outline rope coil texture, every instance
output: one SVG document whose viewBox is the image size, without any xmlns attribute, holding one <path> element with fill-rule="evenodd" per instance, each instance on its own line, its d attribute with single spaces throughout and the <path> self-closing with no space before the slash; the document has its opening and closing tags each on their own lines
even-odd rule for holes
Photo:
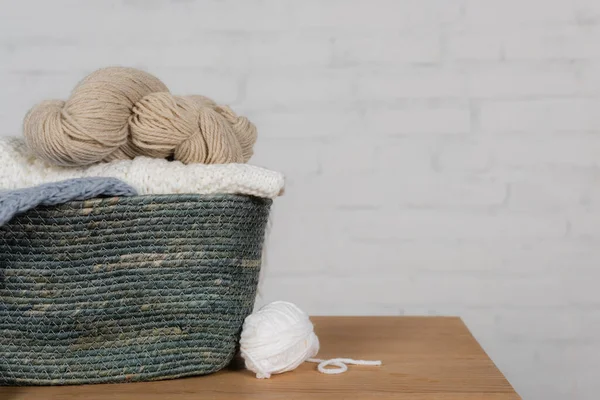
<svg viewBox="0 0 600 400">
<path fill-rule="evenodd" d="M 240 195 L 149 195 L 75 201 L 56 206 L 38 207 L 17 216 L 0 229 L 0 385 L 55 385 L 154 380 L 212 373 L 224 367 L 234 356 L 243 322 L 253 308 L 258 281 L 265 229 L 272 200 Z"/>
<path fill-rule="evenodd" d="M 109 67 L 95 71 L 83 79 L 73 90 L 68 100 L 48 100 L 35 105 L 24 118 L 23 133 L 29 146 L 37 157 L 60 166 L 83 166 L 105 161 L 132 159 L 138 156 L 179 160 L 185 164 L 192 163 L 216 164 L 248 162 L 253 153 L 253 146 L 257 137 L 256 127 L 246 118 L 237 115 L 227 106 L 218 105 L 210 99 L 199 95 L 174 96 L 159 79 L 148 73 L 137 69 L 124 67 Z"/>
</svg>

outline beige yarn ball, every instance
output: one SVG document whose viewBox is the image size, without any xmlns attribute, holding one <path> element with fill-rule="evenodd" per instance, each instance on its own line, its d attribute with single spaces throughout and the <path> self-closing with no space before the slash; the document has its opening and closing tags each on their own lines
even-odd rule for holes
<svg viewBox="0 0 600 400">
<path fill-rule="evenodd" d="M 238 116 L 228 106 L 220 106 L 204 96 L 173 96 L 160 80 L 149 73 L 132 68 L 120 67 L 110 67 L 98 70 L 88 76 L 77 85 L 66 102 L 57 100 L 45 101 L 32 108 L 24 118 L 23 131 L 27 144 L 35 155 L 56 165 L 69 166 L 78 166 L 120 159 L 129 159 L 139 156 L 174 159 L 186 163 L 211 163 L 215 164 L 247 162 L 252 155 L 257 136 L 256 128 L 247 118 Z"/>
</svg>

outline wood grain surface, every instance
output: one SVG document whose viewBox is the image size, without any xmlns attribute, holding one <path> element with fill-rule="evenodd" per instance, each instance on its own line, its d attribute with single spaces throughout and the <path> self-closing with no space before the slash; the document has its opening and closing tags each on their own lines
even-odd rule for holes
<svg viewBox="0 0 600 400">
<path fill-rule="evenodd" d="M 316 364 L 306 363 L 294 371 L 265 380 L 256 379 L 252 373 L 243 369 L 243 363 L 238 359 L 227 369 L 213 375 L 157 382 L 55 387 L 0 387 L 0 400 L 64 400 L 75 399 L 98 400 L 142 400 L 253 399 L 269 400 L 274 399 L 330 399 L 495 400 L 520 399 L 509 383 L 488 357 L 460 319 L 449 317 L 312 317 L 321 344 L 320 358 L 343 357 L 361 359 L 381 359 L 383 363 L 382 367 L 350 366 L 346 373 L 339 375 L 325 375 L 316 371 Z"/>
</svg>

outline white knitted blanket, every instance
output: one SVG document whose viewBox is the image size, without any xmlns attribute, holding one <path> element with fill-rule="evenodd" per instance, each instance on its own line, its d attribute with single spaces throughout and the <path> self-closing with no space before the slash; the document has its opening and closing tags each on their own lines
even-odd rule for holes
<svg viewBox="0 0 600 400">
<path fill-rule="evenodd" d="M 48 164 L 32 155 L 22 139 L 11 137 L 0 138 L 0 189 L 19 189 L 69 179 L 87 177 L 111 177 L 120 179 L 135 188 L 139 194 L 164 194 L 187 193 L 210 194 L 244 194 L 267 198 L 275 198 L 282 193 L 284 186 L 284 178 L 281 173 L 246 164 L 228 164 L 216 165 L 190 164 L 186 165 L 178 161 L 170 161 L 145 157 L 138 157 L 132 160 L 122 160 L 76 168 L 60 167 Z"/>
</svg>

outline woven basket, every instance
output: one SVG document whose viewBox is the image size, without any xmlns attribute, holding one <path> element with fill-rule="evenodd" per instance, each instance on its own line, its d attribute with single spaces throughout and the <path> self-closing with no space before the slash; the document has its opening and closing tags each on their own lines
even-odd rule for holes
<svg viewBox="0 0 600 400">
<path fill-rule="evenodd" d="M 155 195 L 97 199 L 73 202 L 53 207 L 41 207 L 22 214 L 0 229 L 0 385 L 53 385 L 156 380 L 212 373 L 226 366 L 235 354 L 243 321 L 253 308 L 261 263 L 262 249 L 271 200 L 241 195 Z"/>
</svg>

